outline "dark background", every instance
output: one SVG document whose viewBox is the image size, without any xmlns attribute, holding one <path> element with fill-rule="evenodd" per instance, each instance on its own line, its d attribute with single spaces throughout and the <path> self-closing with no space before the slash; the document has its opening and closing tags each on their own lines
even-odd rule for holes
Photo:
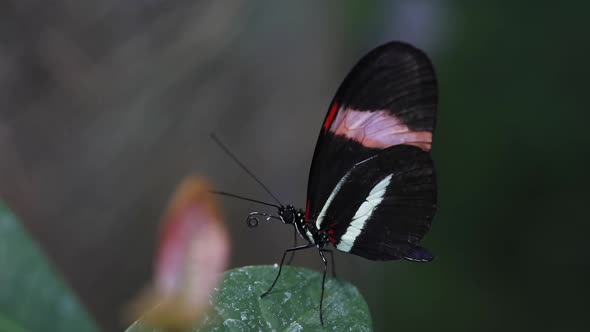
<svg viewBox="0 0 590 332">
<path fill-rule="evenodd" d="M 189 171 L 207 175 L 220 189 L 268 200 L 264 192 L 212 144 L 207 134 L 214 130 L 282 200 L 304 208 L 307 175 L 317 134 L 333 93 L 348 70 L 367 50 L 393 38 L 411 42 L 430 53 L 438 73 L 441 100 L 434 149 L 439 181 L 439 211 L 424 244 L 438 256 L 432 264 L 381 263 L 343 254 L 336 255 L 340 275 L 356 284 L 370 303 L 376 331 L 506 331 L 510 330 L 555 331 L 582 330 L 587 324 L 590 266 L 588 205 L 590 170 L 587 98 L 590 50 L 588 19 L 590 5 L 584 2 L 406 0 L 390 1 L 162 1 L 35 1 L 11 0 L 0 3 L 0 194 L 41 244 L 105 330 L 120 326 L 120 307 L 148 281 L 157 221 L 175 184 Z M 290 228 L 272 224 L 253 230 L 245 227 L 244 216 L 257 206 L 235 200 L 223 200 L 233 242 L 232 266 L 275 263 L 292 240 Z M 295 263 L 319 269 L 322 264 L 313 252 L 299 255 Z"/>
</svg>

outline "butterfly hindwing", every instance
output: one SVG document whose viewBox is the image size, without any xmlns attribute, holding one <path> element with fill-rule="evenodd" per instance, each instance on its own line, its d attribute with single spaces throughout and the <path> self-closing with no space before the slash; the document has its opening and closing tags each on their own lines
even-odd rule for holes
<svg viewBox="0 0 590 332">
<path fill-rule="evenodd" d="M 429 229 L 435 211 L 436 195 L 436 182 L 433 164 L 429 154 L 416 147 L 403 145 L 388 148 L 367 160 L 354 165 L 343 177 L 336 187 L 336 191 L 315 220 L 317 228 L 325 231 L 333 244 L 339 250 L 352 253 L 372 260 L 390 260 L 403 258 L 415 260 L 426 260 L 427 254 L 420 252 L 419 241 Z"/>
</svg>

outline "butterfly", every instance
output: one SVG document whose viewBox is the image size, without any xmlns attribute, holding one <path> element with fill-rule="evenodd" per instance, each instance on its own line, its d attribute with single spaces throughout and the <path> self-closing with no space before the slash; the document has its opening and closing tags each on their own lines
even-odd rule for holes
<svg viewBox="0 0 590 332">
<path fill-rule="evenodd" d="M 321 126 L 310 169 L 305 210 L 297 209 L 292 205 L 271 205 L 277 207 L 278 217 L 253 211 L 249 217 L 250 227 L 258 224 L 257 215 L 275 219 L 294 226 L 296 232 L 305 240 L 306 244 L 287 249 L 283 254 L 276 278 L 264 297 L 270 293 L 279 278 L 287 253 L 315 247 L 324 262 L 324 271 L 320 304 L 320 320 L 323 324 L 323 297 L 327 263 L 324 253 L 330 253 L 329 245 L 340 251 L 379 261 L 406 260 L 418 262 L 430 262 L 434 256 L 419 243 L 429 230 L 436 210 L 437 190 L 434 164 L 430 154 L 436 119 L 438 96 L 437 81 L 432 63 L 424 52 L 405 42 L 393 41 L 377 47 L 362 57 L 345 78 L 331 102 Z M 272 195 L 268 189 L 259 181 L 262 186 Z"/>
</svg>

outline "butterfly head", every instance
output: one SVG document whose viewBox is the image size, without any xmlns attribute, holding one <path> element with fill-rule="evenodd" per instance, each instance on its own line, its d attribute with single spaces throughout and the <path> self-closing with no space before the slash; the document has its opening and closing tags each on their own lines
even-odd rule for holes
<svg viewBox="0 0 590 332">
<path fill-rule="evenodd" d="M 278 212 L 279 216 L 285 224 L 292 224 L 296 230 L 303 238 L 311 243 L 328 243 L 324 241 L 322 236 L 315 227 L 313 223 L 306 222 L 305 215 L 304 211 L 300 209 L 296 209 L 291 205 L 286 205 L 288 206 L 278 208 Z"/>
<path fill-rule="evenodd" d="M 279 217 L 280 217 L 282 221 L 286 224 L 291 224 L 295 223 L 297 216 L 298 211 L 297 211 L 293 205 L 288 205 L 286 206 L 281 206 L 278 210 Z"/>
</svg>

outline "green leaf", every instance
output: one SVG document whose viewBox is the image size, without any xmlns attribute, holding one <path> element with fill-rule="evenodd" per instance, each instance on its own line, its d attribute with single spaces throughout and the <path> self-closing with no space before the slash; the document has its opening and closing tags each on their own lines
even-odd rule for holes
<svg viewBox="0 0 590 332">
<path fill-rule="evenodd" d="M 13 214 L 0 201 L 0 331 L 18 332 L 23 331 L 86 331 L 93 332 L 98 330 L 73 294 L 65 285 L 49 265 L 44 255 L 24 230 Z"/>
<path fill-rule="evenodd" d="M 278 271 L 278 266 L 249 266 L 226 271 L 220 290 L 216 293 L 214 306 L 201 324 L 189 330 L 192 331 L 285 331 L 293 332 L 302 331 L 372 331 L 372 324 L 367 305 L 357 289 L 349 283 L 338 279 L 327 277 L 324 298 L 324 326 L 320 325 L 319 312 L 319 305 L 322 275 L 320 272 L 298 267 L 285 266 L 273 291 L 263 299 L 259 297 L 272 283 Z M 136 322 L 126 332 L 156 332 L 165 331 L 142 326 L 141 322 Z"/>
</svg>

